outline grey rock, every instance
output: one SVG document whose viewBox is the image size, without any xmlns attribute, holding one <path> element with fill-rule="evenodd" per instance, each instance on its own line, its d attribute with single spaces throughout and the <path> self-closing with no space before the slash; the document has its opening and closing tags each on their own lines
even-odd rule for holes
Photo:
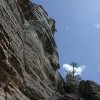
<svg viewBox="0 0 100 100">
<path fill-rule="evenodd" d="M 68 78 L 67 76 L 67 80 L 65 86 L 65 91 L 68 93 L 78 93 L 79 84 L 79 80 L 76 80 L 78 79 L 71 77 L 73 76 L 69 76 Z"/>
<path fill-rule="evenodd" d="M 65 92 L 64 96 L 62 100 L 100 100 L 100 86 L 96 83 L 93 81 L 85 80 L 87 81 L 83 80 L 79 82 L 81 83 L 78 82 L 80 81 L 78 81 L 73 78 L 71 80 L 66 82 L 65 86 L 65 90 L 66 94 Z"/>
<path fill-rule="evenodd" d="M 79 87 L 79 92 L 81 95 L 89 100 L 100 100 L 100 86 L 96 83 L 92 81 L 86 80 L 88 81 L 84 81 L 84 80 L 80 82 Z"/>
<path fill-rule="evenodd" d="M 59 68 L 59 57 L 58 55 L 57 48 L 54 37 L 55 27 L 55 23 L 54 19 L 50 18 L 48 18 L 48 15 L 42 6 L 32 3 L 28 0 L 1 0 L 0 3 L 0 100 L 6 100 L 4 99 L 11 100 L 51 100 L 51 98 L 54 98 L 54 100 L 58 100 L 59 97 L 61 97 L 61 93 L 64 93 L 63 86 L 64 82 L 61 80 L 63 80 L 59 74 L 57 69 Z"/>
<path fill-rule="evenodd" d="M 63 79 L 59 73 L 58 70 L 60 66 L 59 63 L 59 56 L 57 51 L 57 47 L 55 41 L 54 34 L 56 30 L 55 25 L 56 21 L 52 18 L 48 18 L 48 15 L 41 5 L 37 5 L 33 3 L 28 0 L 1 0 L 0 3 L 0 100 L 100 100 L 100 86 L 95 83 L 96 82 L 90 81 L 81 81 L 80 83 L 74 79 L 72 77 L 69 82 L 65 83 Z M 70 90 L 67 89 L 70 87 Z"/>
<path fill-rule="evenodd" d="M 64 99 L 62 100 L 87 100 L 83 98 L 78 94 L 74 93 L 67 94 L 67 93 L 64 95 Z"/>
</svg>

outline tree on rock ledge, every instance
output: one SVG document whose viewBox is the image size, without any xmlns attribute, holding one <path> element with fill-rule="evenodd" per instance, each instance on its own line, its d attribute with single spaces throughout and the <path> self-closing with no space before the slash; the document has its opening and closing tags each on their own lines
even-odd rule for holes
<svg viewBox="0 0 100 100">
<path fill-rule="evenodd" d="M 73 62 L 70 64 L 70 69 L 65 71 L 67 72 L 67 73 L 66 77 L 67 81 L 76 80 L 81 80 L 81 76 L 79 75 L 78 70 L 79 65 L 77 63 Z"/>
<path fill-rule="evenodd" d="M 75 67 L 76 69 L 79 65 L 77 63 L 73 62 L 70 64 L 73 68 L 72 73 L 74 79 L 75 71 Z"/>
<path fill-rule="evenodd" d="M 72 62 L 70 65 L 70 69 L 68 71 L 67 69 L 66 82 L 65 91 L 70 93 L 71 92 L 77 92 L 78 90 L 79 82 L 81 81 L 81 77 L 80 76 L 77 72 L 77 68 L 80 66 L 76 63 Z"/>
</svg>

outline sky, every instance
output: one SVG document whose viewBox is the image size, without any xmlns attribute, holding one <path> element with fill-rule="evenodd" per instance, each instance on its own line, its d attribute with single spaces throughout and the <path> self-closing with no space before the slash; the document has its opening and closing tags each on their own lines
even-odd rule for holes
<svg viewBox="0 0 100 100">
<path fill-rule="evenodd" d="M 80 76 L 81 74 L 82 79 L 88 80 L 92 80 L 100 84 L 100 77 L 99 79 L 100 73 L 100 0 L 34 0 L 32 1 L 43 6 L 44 8 L 48 13 L 49 17 L 51 17 L 55 19 L 56 23 L 56 27 L 57 31 L 55 34 L 55 39 L 57 44 L 59 55 L 59 60 L 61 68 L 59 70 L 62 76 L 65 77 L 65 70 L 64 66 L 67 65 L 68 65 L 72 62 L 74 62 L 78 63 L 81 67 L 85 66 L 84 69 L 83 71 L 82 69 Z"/>
</svg>

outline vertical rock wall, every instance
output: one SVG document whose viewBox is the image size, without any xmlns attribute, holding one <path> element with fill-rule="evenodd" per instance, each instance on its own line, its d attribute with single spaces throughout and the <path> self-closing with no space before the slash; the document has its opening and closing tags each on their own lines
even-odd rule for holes
<svg viewBox="0 0 100 100">
<path fill-rule="evenodd" d="M 48 14 L 46 12 L 42 7 L 42 6 L 31 3 L 29 0 L 1 0 L 0 3 L 0 100 L 53 100 L 53 99 L 57 100 L 57 99 L 63 91 L 62 87 L 63 83 L 61 78 L 57 70 L 59 67 L 59 59 L 56 44 L 54 38 L 54 32 L 56 31 L 55 27 L 55 23 L 54 19 L 50 18 L 48 18 Z"/>
</svg>

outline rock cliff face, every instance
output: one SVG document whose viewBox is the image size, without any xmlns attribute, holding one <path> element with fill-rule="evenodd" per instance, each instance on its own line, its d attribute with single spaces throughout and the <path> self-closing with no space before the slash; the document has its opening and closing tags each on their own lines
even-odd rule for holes
<svg viewBox="0 0 100 100">
<path fill-rule="evenodd" d="M 0 3 L 0 100 L 53 100 L 53 99 L 57 100 L 57 99 L 63 92 L 63 82 L 57 70 L 59 67 L 59 59 L 56 44 L 54 38 L 54 32 L 56 31 L 55 27 L 55 23 L 54 19 L 50 18 L 48 18 L 48 14 L 46 12 L 42 7 L 42 6 L 34 4 L 28 0 L 1 0 Z"/>
<path fill-rule="evenodd" d="M 100 86 L 95 83 L 96 82 L 90 81 L 81 81 L 79 84 L 79 81 L 74 80 L 70 82 L 65 84 L 62 78 L 58 72 L 59 67 L 59 58 L 55 41 L 54 36 L 55 30 L 56 32 L 55 25 L 55 20 L 51 18 L 48 18 L 48 15 L 46 11 L 39 5 L 37 5 L 33 3 L 28 0 L 1 0 L 0 3 L 0 100 L 100 100 Z"/>
</svg>

